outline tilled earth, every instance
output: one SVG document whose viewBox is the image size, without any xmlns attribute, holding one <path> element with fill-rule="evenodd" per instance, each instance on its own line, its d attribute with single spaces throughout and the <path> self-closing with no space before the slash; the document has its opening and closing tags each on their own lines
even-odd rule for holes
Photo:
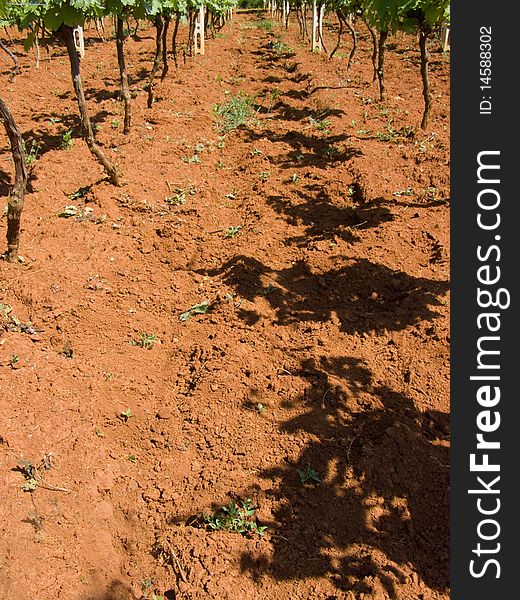
<svg viewBox="0 0 520 600">
<path fill-rule="evenodd" d="M 182 60 L 156 88 L 157 102 L 148 110 L 142 89 L 153 52 L 153 30 L 140 32 L 140 40 L 128 40 L 128 64 L 134 96 L 132 133 L 123 136 L 114 42 L 89 31 L 83 67 L 87 98 L 101 144 L 123 173 L 124 186 L 111 187 L 81 141 L 67 58 L 57 45 L 36 70 L 33 53 L 24 55 L 19 35 L 11 46 L 21 57 L 22 73 L 10 83 L 6 57 L 2 56 L 1 93 L 18 120 L 27 143 L 40 145 L 25 206 L 19 264 L 0 263 L 0 597 L 6 600 L 106 600 L 151 598 L 154 590 L 167 598 L 445 600 L 449 597 L 449 59 L 431 42 L 432 121 L 426 133 L 419 129 L 422 105 L 418 47 L 415 38 L 399 35 L 390 39 L 387 60 L 387 102 L 379 103 L 370 60 L 370 37 L 359 23 L 360 48 L 347 72 L 348 38 L 333 59 L 310 53 L 295 23 L 269 31 L 259 14 L 240 14 L 207 44 L 207 55 Z M 211 529 L 202 517 L 249 498 L 255 508 L 250 535 Z M 255 98 L 253 119 L 225 135 L 217 130 L 213 107 L 240 95 Z M 0 147 L 2 195 L 8 192 L 13 171 L 5 136 Z M 63 133 L 73 129 L 74 146 L 63 149 Z M 331 47 L 336 35 L 332 21 L 324 31 Z M 203 314 L 186 312 L 204 302 Z"/>
</svg>

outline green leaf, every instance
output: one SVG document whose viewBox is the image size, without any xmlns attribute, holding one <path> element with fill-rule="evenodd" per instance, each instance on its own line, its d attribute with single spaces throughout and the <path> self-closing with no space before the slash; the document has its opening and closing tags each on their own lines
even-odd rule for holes
<svg viewBox="0 0 520 600">
<path fill-rule="evenodd" d="M 194 305 L 180 315 L 179 319 L 183 322 L 187 321 L 191 315 L 196 314 L 205 314 L 210 307 L 210 301 L 203 301 L 202 303 Z"/>
<path fill-rule="evenodd" d="M 11 310 L 13 310 L 11 305 L 7 304 L 0 303 L 0 311 L 5 319 L 7 319 L 9 314 L 13 311 Z"/>
<path fill-rule="evenodd" d="M 27 36 L 23 43 L 24 50 L 27 52 L 31 49 L 34 43 L 35 36 L 34 32 L 30 31 Z"/>
<path fill-rule="evenodd" d="M 122 411 L 120 414 L 120 415 L 125 421 L 129 419 L 132 415 L 131 410 L 129 407 L 126 411 Z"/>
<path fill-rule="evenodd" d="M 21 489 L 24 491 L 30 492 L 35 490 L 38 486 L 38 481 L 33 478 L 29 478 L 23 485 L 22 483 Z"/>
</svg>

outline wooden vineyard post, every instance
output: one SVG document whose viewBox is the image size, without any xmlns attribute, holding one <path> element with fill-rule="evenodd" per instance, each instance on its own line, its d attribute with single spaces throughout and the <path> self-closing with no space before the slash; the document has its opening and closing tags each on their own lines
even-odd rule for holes
<svg viewBox="0 0 520 600">
<path fill-rule="evenodd" d="M 204 8 L 201 3 L 195 22 L 194 33 L 194 53 L 204 55 L 205 52 L 204 41 L 205 34 L 204 29 Z"/>
<path fill-rule="evenodd" d="M 322 35 L 322 29 L 323 17 L 325 5 L 323 4 L 318 5 L 317 0 L 313 0 L 313 9 L 312 32 L 312 46 L 311 48 L 312 52 L 320 52 L 323 50 Z"/>
<path fill-rule="evenodd" d="M 441 29 L 441 43 L 443 50 L 443 52 L 447 52 L 450 48 L 450 27 L 445 25 L 443 25 Z"/>
<path fill-rule="evenodd" d="M 76 26 L 73 30 L 73 36 L 75 48 L 78 53 L 81 60 L 83 60 L 85 55 L 85 51 L 84 40 L 83 30 L 81 26 Z"/>
</svg>

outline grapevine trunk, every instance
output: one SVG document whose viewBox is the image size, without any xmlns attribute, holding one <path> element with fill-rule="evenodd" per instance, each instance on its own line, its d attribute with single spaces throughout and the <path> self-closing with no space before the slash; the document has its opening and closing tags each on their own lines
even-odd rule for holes
<svg viewBox="0 0 520 600">
<path fill-rule="evenodd" d="M 8 208 L 7 217 L 8 221 L 7 234 L 7 238 L 8 248 L 6 256 L 9 261 L 14 261 L 17 256 L 19 247 L 20 227 L 20 223 L 27 183 L 27 174 L 23 141 L 20 131 L 9 109 L 0 97 L 0 120 L 3 124 L 10 142 L 11 150 L 15 168 L 15 182 L 8 201 Z"/>
<path fill-rule="evenodd" d="M 124 103 L 124 127 L 123 132 L 126 136 L 130 131 L 131 117 L 131 97 L 126 69 L 124 53 L 124 23 L 122 17 L 118 16 L 116 20 L 116 41 L 118 64 L 120 72 L 121 93 Z"/>
<path fill-rule="evenodd" d="M 111 182 L 115 185 L 119 185 L 119 181 L 116 169 L 108 159 L 95 141 L 94 135 L 88 112 L 83 89 L 80 66 L 80 60 L 75 47 L 72 27 L 63 24 L 60 29 L 66 44 L 70 62 L 72 79 L 80 114 L 82 133 L 84 139 L 89 149 L 94 156 L 102 165 Z"/>
</svg>

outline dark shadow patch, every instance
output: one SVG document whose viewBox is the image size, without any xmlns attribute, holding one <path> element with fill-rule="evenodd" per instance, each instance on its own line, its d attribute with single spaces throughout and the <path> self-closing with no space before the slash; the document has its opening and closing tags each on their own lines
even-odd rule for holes
<svg viewBox="0 0 520 600">
<path fill-rule="evenodd" d="M 391 599 L 398 599 L 398 586 L 406 583 L 413 569 L 430 588 L 445 592 L 449 585 L 449 448 L 437 444 L 447 436 L 437 430 L 432 437 L 429 417 L 418 411 L 410 397 L 377 381 L 362 360 L 349 356 L 303 360 L 293 376 L 305 378 L 309 384 L 303 396 L 291 402 L 304 408 L 304 413 L 283 423 L 282 431 L 316 441 L 306 442 L 295 464 L 284 463 L 260 473 L 260 477 L 276 482 L 270 493 L 280 508 L 274 512 L 275 531 L 271 539 L 275 553 L 271 560 L 246 553 L 242 556 L 241 568 L 259 580 L 265 573 L 280 581 L 326 577 L 340 590 L 371 594 L 382 588 Z M 321 478 L 319 482 L 302 484 L 298 471 L 302 471 L 310 464 Z M 436 418 L 444 419 L 449 416 L 439 413 Z"/>
</svg>

